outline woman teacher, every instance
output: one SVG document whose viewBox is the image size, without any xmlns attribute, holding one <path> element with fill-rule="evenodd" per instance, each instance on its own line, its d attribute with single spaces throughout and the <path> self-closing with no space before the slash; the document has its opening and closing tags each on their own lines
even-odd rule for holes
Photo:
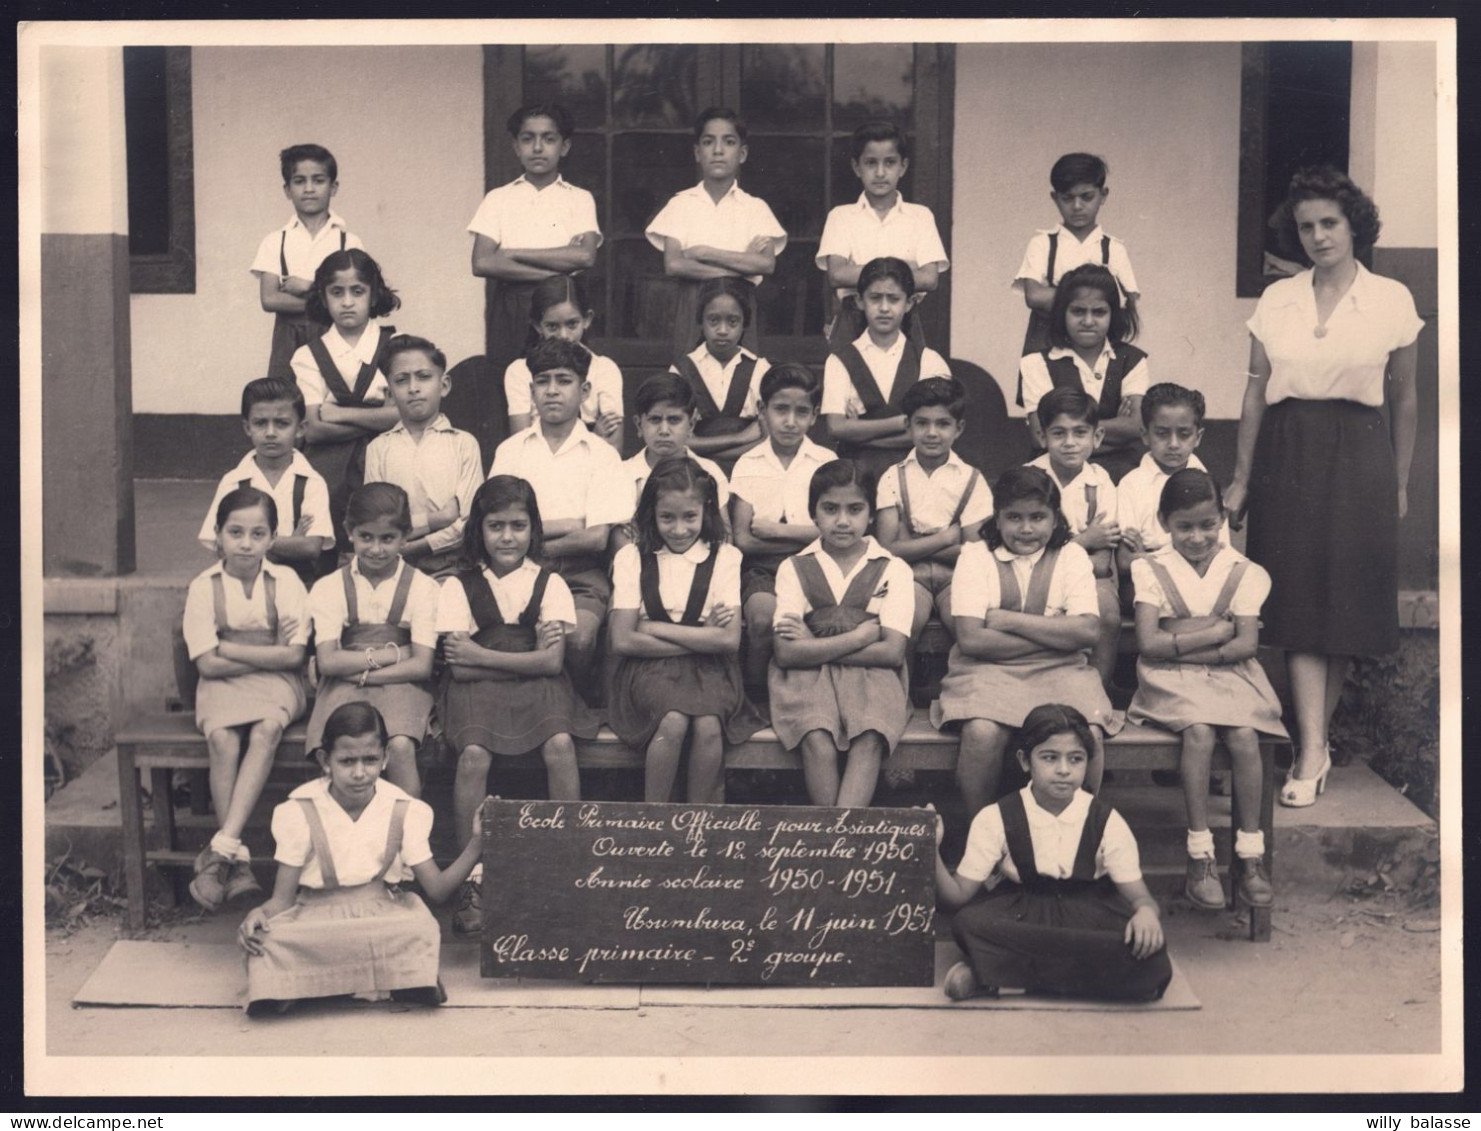
<svg viewBox="0 0 1481 1131">
<path fill-rule="evenodd" d="M 1248 382 L 1242 403 L 1235 473 L 1224 500 L 1236 527 L 1246 507 L 1249 515 L 1248 555 L 1271 573 L 1273 590 L 1264 608 L 1264 642 L 1285 649 L 1299 748 L 1279 801 L 1290 808 L 1313 805 L 1331 766 L 1327 730 L 1353 656 L 1383 654 L 1398 648 L 1397 581 L 1398 524 L 1407 511 L 1406 489 L 1416 438 L 1416 338 L 1423 325 L 1407 287 L 1371 273 L 1355 258 L 1374 244 L 1380 228 L 1377 207 L 1346 175 L 1331 168 L 1307 168 L 1293 176 L 1283 214 L 1313 267 L 1267 287 L 1252 318 Z M 1386 378 L 1390 385 L 1392 437 L 1382 415 Z"/>
</svg>

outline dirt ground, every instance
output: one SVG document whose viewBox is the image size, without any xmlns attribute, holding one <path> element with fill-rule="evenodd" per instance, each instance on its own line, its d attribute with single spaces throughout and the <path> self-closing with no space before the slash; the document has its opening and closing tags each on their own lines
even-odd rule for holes
<svg viewBox="0 0 1481 1131">
<path fill-rule="evenodd" d="M 118 918 L 96 919 L 70 934 L 50 929 L 46 939 L 46 1050 L 60 1056 L 234 1057 L 344 1055 L 347 1031 L 358 1050 L 413 1049 L 421 1056 L 521 1057 L 540 1056 L 768 1057 L 1137 1055 L 1432 1054 L 1440 1052 L 1441 982 L 1438 913 L 1340 893 L 1286 891 L 1281 895 L 1272 942 L 1253 945 L 1231 916 L 1202 914 L 1175 902 L 1164 915 L 1170 948 L 1203 1006 L 1201 1011 L 1130 1014 L 995 1011 L 653 1007 L 630 1010 L 496 1008 L 426 1010 L 394 1005 L 317 1004 L 284 1017 L 251 1021 L 234 1009 L 73 1008 L 71 998 L 101 960 L 123 925 Z M 236 920 L 204 920 L 188 914 L 142 937 L 203 942 L 229 942 Z"/>
</svg>

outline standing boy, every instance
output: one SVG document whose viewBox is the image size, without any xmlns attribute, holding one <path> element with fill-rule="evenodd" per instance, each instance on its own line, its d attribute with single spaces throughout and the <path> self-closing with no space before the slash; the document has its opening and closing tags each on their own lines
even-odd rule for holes
<svg viewBox="0 0 1481 1131">
<path fill-rule="evenodd" d="M 827 216 L 816 258 L 817 267 L 826 272 L 829 284 L 835 288 L 836 314 L 825 332 L 831 348 L 838 349 L 859 337 L 866 329 L 857 291 L 860 270 L 872 259 L 893 255 L 911 266 L 919 297 L 937 290 L 940 274 L 950 266 L 930 207 L 905 201 L 897 186 L 909 168 L 908 143 L 899 127 L 888 121 L 870 121 L 855 129 L 851 140 L 852 168 L 864 188 L 856 202 L 834 207 Z M 926 344 L 917 301 L 908 336 L 921 346 Z"/>
<path fill-rule="evenodd" d="M 330 209 L 330 202 L 337 192 L 337 161 L 327 149 L 317 144 L 299 144 L 280 151 L 284 195 L 293 204 L 295 215 L 283 228 L 268 234 L 261 242 L 250 269 L 259 279 L 261 309 L 276 315 L 267 375 L 291 380 L 290 360 L 297 349 L 324 332 L 305 312 L 306 297 L 312 289 L 314 276 L 322 260 L 334 251 L 364 247 L 359 238 L 347 231 L 344 220 Z"/>
<path fill-rule="evenodd" d="M 219 503 L 230 492 L 246 486 L 259 489 L 274 498 L 278 517 L 277 536 L 267 555 L 269 561 L 291 567 L 308 588 L 317 577 L 318 557 L 336 544 L 326 482 L 295 447 L 304 432 L 305 408 L 303 396 L 291 379 L 268 377 L 250 381 L 243 389 L 241 403 L 242 425 L 253 449 L 221 479 L 197 537 L 203 548 L 216 550 L 216 514 Z"/>
<path fill-rule="evenodd" d="M 1061 217 L 1061 224 L 1053 229 L 1035 231 L 1011 285 L 1020 291 L 1031 314 L 1022 350 L 1024 356 L 1050 348 L 1047 316 L 1054 299 L 1057 282 L 1070 270 L 1087 262 L 1106 266 L 1116 278 L 1127 306 L 1134 306 L 1140 294 L 1124 243 L 1102 231 L 1097 216 L 1110 191 L 1106 183 L 1108 168 L 1100 157 L 1085 153 L 1069 153 L 1058 159 L 1050 170 L 1051 197 Z M 1016 403 L 1023 405 L 1021 383 Z"/>
<path fill-rule="evenodd" d="M 482 477 L 479 446 L 473 434 L 454 428 L 440 407 L 451 386 L 444 354 L 429 341 L 410 335 L 398 335 L 389 342 L 384 365 L 387 381 L 400 421 L 370 442 L 365 455 L 365 482 L 388 482 L 403 488 L 409 499 L 413 530 L 401 554 L 425 573 L 441 578 L 460 566 L 464 525 Z"/>
<path fill-rule="evenodd" d="M 993 513 L 992 492 L 979 470 L 967 464 L 953 449 L 964 428 L 966 390 L 957 378 L 926 378 L 910 388 L 901 401 L 913 447 L 906 458 L 881 474 L 877 490 L 876 527 L 880 544 L 912 565 L 916 608 L 910 641 L 917 641 L 933 607 L 947 630 L 951 632 L 950 591 L 952 574 L 963 542 L 981 540 L 980 525 Z"/>
<path fill-rule="evenodd" d="M 598 636 L 612 594 L 604 557 L 611 526 L 629 518 L 631 502 L 621 459 L 610 445 L 586 428 L 579 416 L 591 354 L 579 344 L 555 338 L 541 341 L 526 355 L 532 375 L 530 395 L 538 417 L 531 427 L 503 441 L 496 450 L 488 476 L 511 475 L 527 480 L 535 492 L 544 534 L 543 564 L 561 576 L 573 595 L 577 626 L 566 642 L 566 664 L 580 693 L 591 702 L 597 685 L 589 678 Z"/>
<path fill-rule="evenodd" d="M 568 110 L 556 103 L 520 106 L 505 124 L 523 172 L 513 181 L 488 192 L 467 227 L 474 236 L 471 265 L 473 275 L 496 280 L 487 307 L 487 358 L 495 373 L 502 373 L 510 362 L 521 355 L 530 327 L 530 299 L 534 284 L 555 274 L 569 275 L 592 267 L 602 241 L 593 194 L 564 180 L 560 173 L 560 163 L 570 151 L 573 122 Z"/>
<path fill-rule="evenodd" d="M 742 604 L 746 630 L 745 679 L 749 695 L 765 697 L 768 665 L 772 651 L 772 622 L 776 607 L 775 578 L 780 562 L 820 537 L 809 511 L 809 488 L 814 471 L 835 458 L 834 452 L 811 441 L 806 435 L 817 418 L 822 386 L 809 368 L 796 363 L 782 363 L 770 369 L 761 380 L 758 412 L 765 425 L 766 439 L 737 459 L 731 482 L 731 519 L 735 543 L 742 552 Z"/>
<path fill-rule="evenodd" d="M 695 346 L 697 323 L 697 292 L 702 281 L 729 276 L 745 276 L 754 286 L 775 271 L 776 259 L 786 245 L 787 235 L 764 200 L 742 191 L 737 182 L 739 169 L 748 157 L 746 124 L 735 110 L 709 106 L 696 118 L 694 156 L 702 178 L 698 184 L 674 195 L 645 230 L 650 243 L 663 253 L 664 273 L 680 283 L 674 317 L 673 356 L 683 356 Z M 759 333 L 753 305 L 747 323 L 745 346 L 755 352 Z"/>
<path fill-rule="evenodd" d="M 1054 389 L 1039 400 L 1036 410 L 1047 451 L 1028 464 L 1046 471 L 1060 488 L 1062 512 L 1074 540 L 1089 555 L 1095 574 L 1100 632 L 1089 659 L 1110 693 L 1121 621 L 1114 557 L 1121 540 L 1117 487 L 1104 467 L 1089 458 L 1104 437 L 1097 401 L 1081 390 L 1063 387 Z"/>
</svg>

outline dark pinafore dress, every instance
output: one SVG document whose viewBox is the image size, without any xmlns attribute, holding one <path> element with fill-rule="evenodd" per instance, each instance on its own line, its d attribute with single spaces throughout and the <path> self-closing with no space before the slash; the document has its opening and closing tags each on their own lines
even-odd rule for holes
<svg viewBox="0 0 1481 1131">
<path fill-rule="evenodd" d="M 931 705 L 931 722 L 938 728 L 976 718 L 987 719 L 1008 727 L 1020 727 L 1030 710 L 1044 703 L 1062 703 L 1076 708 L 1092 723 L 1111 733 L 1121 729 L 1096 671 L 1089 666 L 1086 652 L 1040 649 L 1015 659 L 986 661 L 969 657 L 955 644 L 949 653 L 947 675 L 942 679 L 940 697 Z M 1033 567 L 1026 596 L 1022 595 L 1011 562 L 1005 562 L 992 555 L 1000 585 L 1000 609 L 1040 616 L 1045 614 L 1050 584 L 1060 551 L 1050 548 Z"/>
<path fill-rule="evenodd" d="M 267 920 L 268 931 L 258 934 L 264 953 L 246 957 L 247 1001 L 285 1000 L 437 987 L 441 938 L 437 922 L 418 895 L 386 883 L 384 878 L 400 852 L 409 799 L 396 799 L 389 822 L 381 872 L 367 883 L 346 887 L 339 884 L 326 832 L 312 798 L 292 798 L 282 804 L 300 804 L 309 827 L 313 856 L 318 858 L 324 884 L 322 888 L 300 887 L 295 905 Z"/>
<path fill-rule="evenodd" d="M 851 383 L 864 407 L 861 419 L 876 420 L 902 415 L 901 402 L 907 390 L 919 381 L 923 351 L 921 346 L 907 337 L 888 400 L 883 396 L 873 374 L 856 346 L 851 342 L 834 352 L 847 372 Z M 884 449 L 857 443 L 838 443 L 838 456 L 868 467 L 877 477 L 898 460 L 903 449 Z"/>
<path fill-rule="evenodd" d="M 296 351 L 324 333 L 324 326 L 316 322 L 305 312 L 276 312 L 267 376 L 293 381 L 295 377 L 290 362 Z M 286 258 L 286 228 L 280 237 L 280 278 L 287 278 L 290 274 Z M 347 232 L 340 230 L 339 251 L 346 249 Z"/>
<path fill-rule="evenodd" d="M 359 687 L 352 679 L 320 677 L 313 710 L 307 725 L 305 749 L 309 756 L 319 746 L 324 726 L 333 710 L 347 702 L 366 701 L 376 707 L 383 717 L 389 737 L 405 736 L 420 744 L 425 735 L 433 702 L 431 692 L 420 682 L 405 682 Z M 346 606 L 346 622 L 339 641 L 341 649 L 356 651 L 389 643 L 397 644 L 407 656 L 412 642 L 410 628 L 402 623 L 416 569 L 403 562 L 386 620 L 381 623 L 360 622 L 356 588 L 350 564 L 341 568 Z"/>
<path fill-rule="evenodd" d="M 1115 419 L 1120 411 L 1123 378 L 1148 356 L 1143 350 L 1124 342 L 1112 342 L 1113 356 L 1107 367 L 1097 408 L 1102 422 Z M 1145 450 L 1139 439 L 1134 439 L 1121 446 L 1109 449 L 1104 441 L 1091 456 L 1091 460 L 1105 468 L 1116 483 L 1130 470 L 1138 464 Z M 1045 351 L 1045 362 L 1053 388 L 1068 388 L 1085 391 L 1076 359 L 1072 355 L 1050 359 Z M 1035 450 L 1035 458 L 1043 452 Z"/>
<path fill-rule="evenodd" d="M 1127 711 L 1130 722 L 1147 723 L 1178 732 L 1196 724 L 1226 727 L 1247 727 L 1283 739 L 1289 737 L 1282 721 L 1279 700 L 1261 664 L 1254 656 L 1230 664 L 1203 664 L 1180 661 L 1154 661 L 1141 654 L 1137 664 L 1138 688 Z M 1208 615 L 1193 616 L 1163 563 L 1154 557 L 1146 559 L 1175 614 L 1161 619 L 1158 625 L 1166 632 L 1190 632 L 1209 627 L 1225 615 L 1250 562 L 1242 560 L 1233 566 Z"/>
<path fill-rule="evenodd" d="M 216 730 L 274 719 L 285 727 L 302 713 L 306 706 L 305 682 L 301 672 L 259 670 L 228 677 L 199 677 L 195 694 L 196 725 L 207 737 Z M 269 627 L 265 629 L 233 629 L 227 620 L 224 581 L 220 572 L 212 576 L 213 610 L 218 641 L 262 645 L 277 645 L 279 622 L 276 599 L 276 579 L 264 568 L 259 574 L 258 581 L 264 588 Z"/>
<path fill-rule="evenodd" d="M 1047 312 L 1032 309 L 1020 356 L 1047 351 L 1051 346 L 1049 334 L 1049 317 Z M 1046 274 L 1047 285 L 1056 286 L 1055 273 L 1059 232 L 1054 230 L 1047 235 L 1048 247 Z M 1111 239 L 1108 235 L 1103 235 L 1100 242 L 1101 265 L 1109 267 Z M 1023 407 L 1022 380 L 1020 375 L 1015 403 Z"/>
<path fill-rule="evenodd" d="M 765 724 L 746 696 L 736 654 L 687 653 L 681 656 L 653 658 L 620 656 L 613 667 L 608 698 L 608 724 L 624 743 L 635 750 L 645 749 L 664 716 L 673 710 L 691 718 L 714 716 L 720 718 L 727 743 L 736 744 L 748 739 Z M 710 555 L 695 569 L 685 609 L 679 624 L 696 627 L 703 623 L 703 613 L 720 547 L 712 543 Z M 656 554 L 640 553 L 640 588 L 646 619 L 674 624 L 661 598 Z"/>
<path fill-rule="evenodd" d="M 933 597 L 938 595 L 951 584 L 953 567 L 945 563 L 928 559 L 912 562 L 912 571 L 915 581 L 929 592 Z M 918 536 L 911 512 L 905 463 L 895 464 L 898 486 L 901 529 L 913 536 Z M 978 469 L 972 468 L 968 482 L 947 525 L 959 525 L 967 505 L 982 475 Z"/>
<path fill-rule="evenodd" d="M 675 367 L 694 392 L 699 407 L 699 417 L 693 433 L 699 437 L 732 436 L 744 431 L 755 419 L 742 417 L 758 359 L 752 356 L 742 355 L 733 372 L 723 405 L 717 403 L 709 387 L 692 358 L 684 353 L 675 363 Z M 735 457 L 716 461 L 728 476 L 734 468 Z"/>
<path fill-rule="evenodd" d="M 1006 879 L 958 912 L 952 919 L 952 933 L 984 986 L 1005 987 L 1069 996 L 1129 1000 L 1157 1000 L 1172 978 L 1171 965 L 1165 947 L 1145 959 L 1135 959 L 1123 935 L 1132 910 L 1108 875 L 1095 879 L 1095 857 L 1112 809 L 1097 798 L 1091 798 L 1070 878 L 1043 877 L 1036 869 L 1029 823 L 1021 793 L 1014 791 L 997 802 L 1004 825 L 1008 851 L 1021 879 L 1017 884 Z"/>
<path fill-rule="evenodd" d="M 523 676 L 491 669 L 480 669 L 481 679 L 457 682 L 447 673 L 442 690 L 442 716 L 446 737 L 458 751 L 475 744 L 501 756 L 515 756 L 535 750 L 554 735 L 565 734 L 594 739 L 601 721 L 579 698 L 565 669 L 551 676 Z M 480 570 L 464 570 L 443 584 L 462 584 L 477 631 L 471 639 L 486 649 L 507 652 L 533 652 L 537 646 L 536 626 L 551 571 L 542 569 L 534 584 L 529 602 L 514 625 L 505 623 L 493 593 Z"/>
<path fill-rule="evenodd" d="M 337 551 L 349 551 L 348 536 L 344 529 L 344 519 L 349 497 L 364 481 L 364 456 L 371 437 L 363 434 L 352 440 L 306 444 L 303 450 L 305 456 L 324 479 L 329 490 L 331 519 L 337 538 Z M 323 342 L 322 336 L 313 337 L 307 345 L 327 389 L 338 405 L 346 407 L 365 407 L 365 399 L 376 374 L 383 366 L 389 342 L 396 332 L 394 326 L 380 326 L 378 345 L 372 362 L 361 366 L 352 389 L 340 373 Z"/>
<path fill-rule="evenodd" d="M 910 717 L 907 668 L 903 665 L 897 669 L 828 664 L 813 668 L 780 668 L 773 658 L 768 673 L 771 719 L 778 739 L 786 749 L 796 749 L 806 734 L 817 729 L 828 732 L 839 751 L 847 750 L 853 740 L 871 730 L 880 733 L 886 741 L 888 754 L 897 746 Z M 868 562 L 850 583 L 841 602 L 836 601 L 814 554 L 801 554 L 792 558 L 804 596 L 813 609 L 804 617 L 810 631 L 817 637 L 840 635 L 875 617 L 866 611 L 890 559 L 878 557 Z"/>
</svg>

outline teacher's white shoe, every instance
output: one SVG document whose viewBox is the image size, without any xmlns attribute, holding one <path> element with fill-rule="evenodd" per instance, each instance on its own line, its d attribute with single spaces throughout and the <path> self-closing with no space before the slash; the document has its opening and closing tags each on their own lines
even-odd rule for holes
<svg viewBox="0 0 1481 1131">
<path fill-rule="evenodd" d="M 1282 806 L 1294 808 L 1311 807 L 1324 790 L 1332 765 L 1329 747 L 1324 747 L 1324 758 L 1322 767 L 1314 777 L 1307 779 L 1296 778 L 1294 764 L 1286 782 L 1279 795 L 1279 800 Z"/>
</svg>

